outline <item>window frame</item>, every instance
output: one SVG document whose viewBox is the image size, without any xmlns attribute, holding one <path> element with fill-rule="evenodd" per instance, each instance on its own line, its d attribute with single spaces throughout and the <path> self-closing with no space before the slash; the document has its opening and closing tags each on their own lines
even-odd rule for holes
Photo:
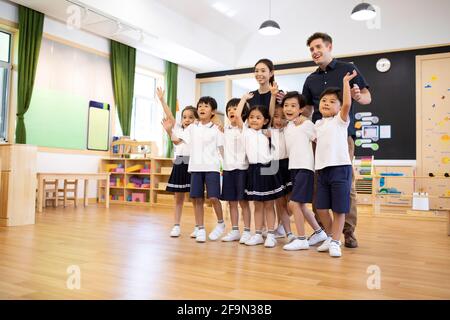
<svg viewBox="0 0 450 320">
<path fill-rule="evenodd" d="M 2 125 L 0 128 L 0 142 L 7 142 L 9 137 L 9 127 L 10 105 L 11 85 L 11 81 L 13 66 L 13 39 L 14 35 L 12 32 L 8 31 L 3 28 L 0 28 L 0 32 L 9 35 L 9 62 L 0 61 L 0 68 L 4 68 L 6 71 L 6 82 L 0 90 L 4 90 L 4 101 L 0 102 L 0 115 L 3 115 Z"/>
</svg>

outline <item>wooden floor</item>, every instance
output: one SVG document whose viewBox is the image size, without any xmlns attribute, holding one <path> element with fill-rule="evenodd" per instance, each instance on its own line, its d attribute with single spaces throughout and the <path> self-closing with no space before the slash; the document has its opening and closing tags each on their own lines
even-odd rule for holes
<svg viewBox="0 0 450 320">
<path fill-rule="evenodd" d="M 193 212 L 187 209 L 183 218 L 182 237 L 174 240 L 168 236 L 172 221 L 172 212 L 168 209 L 149 209 L 133 207 L 112 206 L 109 210 L 94 205 L 87 208 L 48 209 L 37 216 L 37 225 L 15 228 L 0 228 L 0 299 L 7 299 L 450 299 L 450 238 L 446 232 L 446 223 L 439 221 L 422 221 L 391 218 L 360 217 L 358 231 L 359 249 L 344 249 L 342 259 L 332 259 L 325 253 L 318 253 L 314 250 L 298 252 L 284 252 L 281 240 L 277 248 L 247 247 L 234 243 L 208 242 L 200 245 L 188 237 L 194 226 Z M 373 264 L 381 269 L 381 289 L 369 290 L 367 286 L 368 268 Z M 68 270 L 69 266 L 79 266 L 81 274 L 81 290 L 67 289 Z M 209 232 L 214 224 L 214 217 L 207 216 Z"/>
</svg>

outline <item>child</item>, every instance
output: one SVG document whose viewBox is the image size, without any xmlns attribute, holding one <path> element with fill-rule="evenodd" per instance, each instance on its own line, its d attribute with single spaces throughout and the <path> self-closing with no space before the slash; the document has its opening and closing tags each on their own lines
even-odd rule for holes
<svg viewBox="0 0 450 320">
<path fill-rule="evenodd" d="M 188 172 L 191 173 L 191 185 L 190 196 L 193 200 L 196 223 L 198 230 L 196 234 L 196 242 L 206 242 L 206 233 L 204 225 L 204 189 L 206 185 L 208 199 L 211 201 L 218 219 L 218 223 L 214 230 L 209 234 L 209 239 L 213 241 L 218 240 L 225 230 L 225 224 L 223 218 L 222 206 L 219 200 L 220 196 L 220 163 L 219 148 L 223 153 L 223 134 L 216 125 L 211 122 L 217 108 L 217 103 L 215 99 L 211 97 L 201 97 L 197 105 L 197 110 L 199 118 L 199 122 L 193 124 L 186 129 L 180 137 L 175 137 L 173 140 L 176 145 L 184 141 L 190 145 L 190 156 L 188 168 Z"/>
<path fill-rule="evenodd" d="M 181 233 L 180 224 L 183 206 L 186 193 L 190 191 L 190 175 L 188 171 L 189 155 L 189 145 L 184 142 L 174 146 L 174 151 L 175 159 L 166 190 L 174 193 L 175 207 L 175 223 L 170 233 L 170 237 L 179 237 Z M 157 88 L 157 94 L 166 115 L 166 119 L 163 122 L 163 126 L 171 138 L 179 136 L 185 130 L 198 118 L 197 110 L 191 106 L 185 108 L 182 113 L 181 125 L 178 125 L 172 130 L 175 124 L 175 119 L 164 98 L 165 93 L 161 88 Z"/>
<path fill-rule="evenodd" d="M 339 88 L 328 88 L 321 94 L 319 108 L 323 118 L 315 124 L 317 139 L 315 166 L 318 174 L 317 185 L 317 201 L 316 206 L 319 217 L 327 233 L 332 235 L 317 250 L 321 252 L 329 251 L 330 257 L 341 257 L 340 236 L 342 233 L 345 221 L 345 214 L 348 214 L 350 209 L 350 193 L 352 181 L 352 171 L 351 160 L 349 156 L 347 138 L 347 130 L 350 122 L 349 115 L 351 104 L 351 96 L 350 81 L 358 75 L 355 69 L 352 74 L 348 73 L 343 77 L 343 95 Z M 333 210 L 333 218 L 330 217 L 329 209 Z"/>
<path fill-rule="evenodd" d="M 275 223 L 274 200 L 283 195 L 283 188 L 276 174 L 277 170 L 272 167 L 272 153 L 270 139 L 262 130 L 267 129 L 270 122 L 270 116 L 268 108 L 261 106 L 254 106 L 249 109 L 248 126 L 243 127 L 244 138 L 247 158 L 249 162 L 249 167 L 246 188 L 247 199 L 254 202 L 256 233 L 245 244 L 251 246 L 263 244 L 268 248 L 276 247 L 276 243 L 274 227 Z M 253 94 L 249 93 L 244 95 L 239 104 L 237 112 L 237 116 L 241 118 L 243 107 L 248 99 L 252 98 Z M 268 230 L 266 241 L 264 241 L 262 234 L 262 229 L 266 218 Z"/>
<path fill-rule="evenodd" d="M 283 247 L 284 250 L 292 251 L 309 249 L 309 246 L 315 245 L 327 239 L 327 235 L 321 228 L 315 218 L 314 213 L 309 210 L 306 206 L 307 203 L 312 203 L 314 186 L 314 157 L 312 143 L 316 138 L 315 134 L 314 125 L 310 120 L 305 120 L 302 124 L 298 125 L 294 122 L 301 115 L 305 108 L 305 99 L 298 92 L 294 91 L 286 94 L 283 100 L 283 110 L 287 120 L 289 121 L 285 131 L 286 146 L 289 158 L 289 167 L 293 184 L 293 189 L 290 198 L 289 207 L 294 216 L 297 231 L 298 235 L 297 239 L 288 244 Z M 314 230 L 314 234 L 307 240 L 305 235 L 304 218 Z"/>
<path fill-rule="evenodd" d="M 245 190 L 247 177 L 248 163 L 246 156 L 243 136 L 242 132 L 243 128 L 243 121 L 245 122 L 248 111 L 247 105 L 243 106 L 242 117 L 237 117 L 236 110 L 240 100 L 238 99 L 231 99 L 226 106 L 226 113 L 230 122 L 229 126 L 225 127 L 224 134 L 224 156 L 223 171 L 222 200 L 228 201 L 230 208 L 232 226 L 232 230 L 221 240 L 225 242 L 238 241 L 243 244 L 249 240 L 251 236 L 250 229 L 251 216 L 249 204 L 245 197 Z M 244 221 L 244 231 L 241 237 L 239 230 L 239 218 L 238 204 L 240 204 Z"/>
<path fill-rule="evenodd" d="M 270 115 L 272 118 L 272 124 L 270 129 L 271 133 L 271 141 L 274 151 L 274 161 L 278 161 L 278 178 L 284 188 L 284 195 L 275 201 L 278 220 L 278 227 L 275 231 L 275 237 L 278 238 L 287 237 L 289 243 L 297 238 L 291 232 L 289 212 L 287 207 L 288 201 L 287 195 L 289 195 L 292 189 L 292 183 L 290 177 L 288 165 L 289 161 L 286 146 L 284 129 L 286 125 L 286 119 L 284 115 L 282 106 L 278 103 L 277 99 L 279 95 L 278 85 L 275 81 L 271 86 Z"/>
</svg>

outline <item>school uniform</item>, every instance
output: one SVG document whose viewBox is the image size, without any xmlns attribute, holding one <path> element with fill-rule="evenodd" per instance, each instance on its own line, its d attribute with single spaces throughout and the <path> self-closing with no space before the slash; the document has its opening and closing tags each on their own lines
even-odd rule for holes
<svg viewBox="0 0 450 320">
<path fill-rule="evenodd" d="M 316 135 L 314 125 L 310 120 L 307 120 L 299 126 L 296 126 L 294 122 L 290 121 L 285 129 L 285 133 L 286 147 L 289 159 L 289 167 L 291 179 L 293 185 L 293 189 L 291 195 L 290 200 L 300 203 L 312 203 L 314 188 L 314 156 L 312 142 L 316 139 Z"/>
<path fill-rule="evenodd" d="M 191 180 L 191 176 L 188 170 L 189 159 L 190 153 L 190 147 L 184 140 L 179 144 L 174 146 L 174 153 L 175 157 L 173 166 L 172 170 L 166 189 L 167 192 L 181 193 L 190 192 Z M 172 138 L 178 138 L 184 134 L 182 133 L 186 130 L 181 125 L 177 124 L 174 128 L 172 132 Z"/>
<path fill-rule="evenodd" d="M 246 188 L 245 192 L 248 200 L 255 201 L 265 201 L 274 200 L 284 195 L 284 188 L 277 174 L 278 168 L 273 166 L 272 167 L 273 152 L 266 135 L 264 135 L 262 130 L 255 130 L 244 125 L 244 136 L 246 153 L 249 163 L 249 165 Z"/>
<path fill-rule="evenodd" d="M 237 127 L 229 126 L 224 129 L 224 151 L 223 174 L 223 178 L 221 200 L 228 201 L 236 201 L 245 200 L 245 190 L 247 179 L 247 173 L 249 165 L 246 157 L 244 140 L 243 129 Z"/>
<path fill-rule="evenodd" d="M 315 126 L 317 138 L 315 165 L 318 174 L 317 187 L 317 201 L 316 205 L 317 209 L 331 209 L 337 213 L 349 213 L 350 209 L 350 194 L 352 182 L 352 163 L 348 151 L 347 132 L 350 121 L 343 121 L 339 113 L 333 117 L 324 118 L 316 122 Z"/>
<path fill-rule="evenodd" d="M 190 156 L 189 160 L 188 171 L 191 175 L 191 181 L 190 198 L 203 198 L 206 184 L 207 198 L 220 198 L 220 159 L 218 147 L 223 147 L 223 133 L 219 130 L 217 126 L 210 122 L 206 124 L 198 123 L 192 124 L 185 130 L 180 138 L 190 145 Z"/>
<path fill-rule="evenodd" d="M 273 150 L 273 165 L 278 166 L 278 173 L 277 173 L 279 181 L 281 182 L 284 189 L 284 194 L 286 195 L 292 192 L 292 184 L 289 169 L 289 161 L 286 146 L 285 135 L 284 128 L 281 129 L 271 128 L 271 142 Z"/>
</svg>

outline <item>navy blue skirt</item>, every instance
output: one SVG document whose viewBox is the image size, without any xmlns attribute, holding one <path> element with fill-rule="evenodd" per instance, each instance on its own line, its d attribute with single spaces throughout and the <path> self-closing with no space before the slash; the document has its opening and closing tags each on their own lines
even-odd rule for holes
<svg viewBox="0 0 450 320">
<path fill-rule="evenodd" d="M 247 200 L 254 201 L 266 201 L 278 199 L 284 195 L 284 187 L 279 179 L 277 172 L 278 172 L 278 168 L 274 167 L 271 167 L 271 164 L 261 164 L 250 164 L 248 171 L 246 189 L 245 191 Z"/>
<path fill-rule="evenodd" d="M 282 159 L 277 162 L 279 163 L 278 178 L 279 180 L 284 187 L 284 194 L 287 195 L 291 193 L 293 188 L 293 183 L 291 178 L 291 174 L 289 168 L 289 160 L 287 157 L 286 159 Z"/>
<path fill-rule="evenodd" d="M 166 189 L 167 192 L 183 193 L 190 192 L 191 175 L 188 171 L 189 157 L 184 156 L 178 156 L 175 160 L 169 180 Z"/>
</svg>

